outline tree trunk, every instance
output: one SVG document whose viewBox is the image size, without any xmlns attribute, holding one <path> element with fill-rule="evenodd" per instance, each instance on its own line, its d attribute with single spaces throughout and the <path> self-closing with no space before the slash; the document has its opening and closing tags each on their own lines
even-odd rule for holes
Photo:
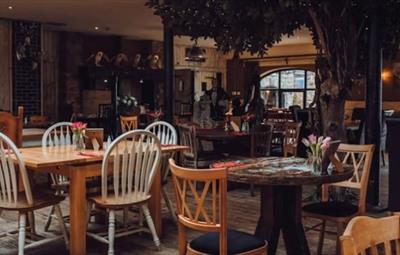
<svg viewBox="0 0 400 255">
<path fill-rule="evenodd" d="M 343 143 L 346 139 L 346 136 L 344 124 L 344 114 L 345 98 L 345 94 L 341 87 L 336 80 L 332 78 L 327 78 L 321 85 L 321 92 L 319 100 L 320 100 L 322 127 L 323 135 L 332 137 L 333 140 L 341 140 Z"/>
</svg>

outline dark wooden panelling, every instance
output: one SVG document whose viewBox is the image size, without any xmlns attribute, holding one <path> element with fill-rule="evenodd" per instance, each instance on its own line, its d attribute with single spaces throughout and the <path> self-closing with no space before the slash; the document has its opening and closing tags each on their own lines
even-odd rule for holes
<svg viewBox="0 0 400 255">
<path fill-rule="evenodd" d="M 10 68 L 11 64 L 10 55 L 11 46 L 10 35 L 11 31 L 10 26 L 10 21 L 0 20 L 0 54 L 1 58 L 0 63 L 0 109 L 8 111 L 11 110 L 11 91 L 12 87 L 11 85 Z"/>
</svg>

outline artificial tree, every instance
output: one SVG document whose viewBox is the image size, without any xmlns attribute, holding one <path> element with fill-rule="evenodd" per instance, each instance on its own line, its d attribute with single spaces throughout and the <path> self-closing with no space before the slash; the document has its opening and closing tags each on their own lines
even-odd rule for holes
<svg viewBox="0 0 400 255">
<path fill-rule="evenodd" d="M 165 24 L 173 29 L 176 34 L 190 36 L 194 39 L 201 37 L 214 39 L 219 50 L 226 52 L 234 51 L 236 56 L 245 51 L 255 54 L 264 55 L 273 44 L 278 43 L 284 35 L 292 35 L 295 31 L 304 27 L 309 29 L 318 52 L 316 63 L 317 73 L 317 97 L 315 101 L 320 114 L 320 130 L 324 133 L 340 139 L 345 138 L 344 125 L 344 103 L 351 90 L 353 83 L 366 75 L 367 70 L 368 54 L 370 15 L 377 10 L 379 25 L 379 44 L 388 55 L 398 50 L 400 35 L 400 19 L 398 15 L 400 11 L 400 1 L 392 0 L 268 0 L 148 0 L 147 5 L 155 10 L 155 14 L 161 16 Z"/>
</svg>

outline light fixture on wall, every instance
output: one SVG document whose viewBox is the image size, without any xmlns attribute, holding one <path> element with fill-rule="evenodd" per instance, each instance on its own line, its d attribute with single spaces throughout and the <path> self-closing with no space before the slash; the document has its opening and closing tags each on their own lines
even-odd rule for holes
<svg viewBox="0 0 400 255">
<path fill-rule="evenodd" d="M 185 60 L 187 61 L 198 62 L 203 62 L 206 60 L 205 55 L 205 50 L 197 46 L 197 39 L 191 48 L 186 48 Z"/>
</svg>

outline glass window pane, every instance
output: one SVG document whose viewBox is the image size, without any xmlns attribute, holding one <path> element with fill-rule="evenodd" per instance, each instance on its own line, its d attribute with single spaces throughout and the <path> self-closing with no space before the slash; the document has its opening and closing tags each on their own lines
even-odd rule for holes
<svg viewBox="0 0 400 255">
<path fill-rule="evenodd" d="M 313 102 L 315 94 L 315 90 L 308 90 L 306 93 L 306 106 L 309 107 L 309 105 Z"/>
<path fill-rule="evenodd" d="M 262 78 L 260 83 L 261 85 L 261 89 L 278 89 L 279 87 L 279 73 L 277 72 L 270 74 Z"/>
<path fill-rule="evenodd" d="M 278 90 L 263 90 L 262 92 L 261 90 L 261 95 L 264 101 L 268 108 L 279 107 L 279 100 L 278 96 L 279 96 Z"/>
<path fill-rule="evenodd" d="M 304 89 L 305 85 L 305 70 L 284 70 L 286 71 L 281 71 L 281 88 L 288 89 Z"/>
<path fill-rule="evenodd" d="M 304 93 L 302 92 L 282 92 L 282 99 L 281 97 L 282 103 L 282 107 L 285 108 L 290 108 L 288 107 L 294 105 L 298 105 L 302 108 L 303 107 Z"/>
<path fill-rule="evenodd" d="M 307 88 L 315 88 L 315 73 L 310 71 L 307 71 Z"/>
</svg>

